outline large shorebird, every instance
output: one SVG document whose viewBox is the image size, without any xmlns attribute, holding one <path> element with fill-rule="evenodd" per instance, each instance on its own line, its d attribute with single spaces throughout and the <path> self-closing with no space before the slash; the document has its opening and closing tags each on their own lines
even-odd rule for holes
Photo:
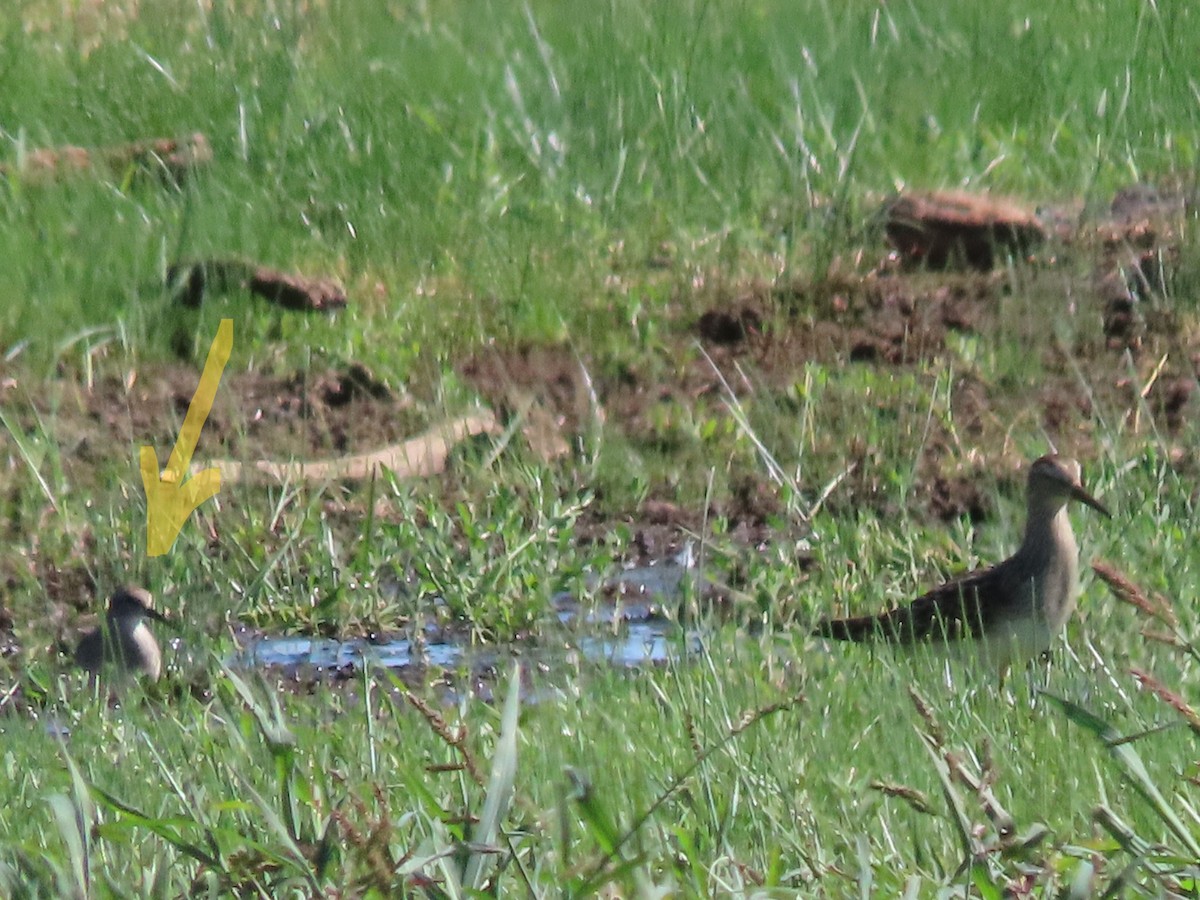
<svg viewBox="0 0 1200 900">
<path fill-rule="evenodd" d="M 1027 487 L 1027 520 L 1023 541 L 1013 556 L 991 567 L 977 570 L 941 585 L 906 605 L 877 615 L 825 620 L 814 629 L 814 634 L 833 639 L 860 642 L 875 640 L 904 644 L 975 639 L 981 642 L 981 653 L 1004 673 L 1012 663 L 1022 663 L 1045 652 L 1075 610 L 1078 587 L 1078 550 L 1067 513 L 1068 502 L 1075 499 L 1112 518 L 1107 509 L 1082 487 L 1080 465 L 1073 459 L 1050 455 L 1037 459 L 1029 469 Z"/>
<path fill-rule="evenodd" d="M 149 592 L 139 587 L 121 587 L 110 597 L 104 621 L 82 637 L 75 652 L 75 663 L 95 677 L 107 666 L 122 673 L 129 672 L 141 673 L 155 681 L 161 673 L 161 653 L 156 640 L 144 621 L 147 617 L 164 622 L 168 621 L 164 615 L 153 608 L 153 598 Z"/>
</svg>

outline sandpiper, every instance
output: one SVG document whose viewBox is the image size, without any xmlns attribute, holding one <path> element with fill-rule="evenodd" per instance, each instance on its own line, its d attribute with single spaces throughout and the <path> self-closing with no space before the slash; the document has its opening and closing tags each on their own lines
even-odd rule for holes
<svg viewBox="0 0 1200 900">
<path fill-rule="evenodd" d="M 107 666 L 122 672 L 142 673 L 155 681 L 161 673 L 161 653 L 156 640 L 143 619 L 149 617 L 164 622 L 170 621 L 154 608 L 152 594 L 139 587 L 119 587 L 109 600 L 105 619 L 99 626 L 83 635 L 75 651 L 75 663 L 95 677 Z"/>
<path fill-rule="evenodd" d="M 1078 588 L 1078 551 L 1066 508 L 1070 500 L 1079 500 L 1111 519 L 1109 511 L 1082 487 L 1079 462 L 1052 454 L 1036 460 L 1029 469 L 1027 487 L 1027 520 L 1023 541 L 1013 556 L 991 567 L 980 569 L 945 583 L 904 606 L 877 615 L 821 621 L 813 634 L 834 639 L 861 642 L 877 639 L 902 644 L 975 638 L 983 642 L 983 652 L 1004 674 L 1011 664 L 1034 658 L 1047 650 L 1075 610 Z"/>
</svg>

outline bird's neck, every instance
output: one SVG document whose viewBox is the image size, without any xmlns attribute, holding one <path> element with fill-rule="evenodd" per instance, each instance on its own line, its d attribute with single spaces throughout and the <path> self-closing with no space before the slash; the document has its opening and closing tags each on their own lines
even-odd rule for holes
<svg viewBox="0 0 1200 900">
<path fill-rule="evenodd" d="M 1030 561 L 1066 556 L 1073 558 L 1078 552 L 1065 503 L 1030 502 L 1028 510 L 1028 515 L 1024 537 L 1018 555 Z"/>
<path fill-rule="evenodd" d="M 142 620 L 140 616 L 132 615 L 134 616 L 121 615 L 108 617 L 108 629 L 112 634 L 127 638 L 132 636 L 140 625 Z"/>
</svg>

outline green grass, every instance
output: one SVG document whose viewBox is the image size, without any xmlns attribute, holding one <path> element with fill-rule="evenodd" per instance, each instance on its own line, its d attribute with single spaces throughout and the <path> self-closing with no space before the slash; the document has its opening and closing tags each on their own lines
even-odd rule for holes
<svg viewBox="0 0 1200 900">
<path fill-rule="evenodd" d="M 1196 101 L 1187 78 L 1197 39 L 1187 13 L 1130 2 L 1095 13 L 1082 1 L 1046 8 L 1032 3 L 998 12 L 904 4 L 899 7 L 746 4 L 733 11 L 698 2 L 659 9 L 615 1 L 584 15 L 551 5 L 524 13 L 493 3 L 391 13 L 360 5 L 261 4 L 239 17 L 218 4 L 205 16 L 186 3 L 160 3 L 94 39 L 75 20 L 26 13 L 45 25 L 30 30 L 12 13 L 4 24 L 11 55 L 0 110 L 10 149 L 70 143 L 87 146 L 202 130 L 212 137 L 217 164 L 182 194 L 85 182 L 34 188 L 11 181 L 3 197 L 4 294 L 37 302 L 5 305 L 3 333 L 30 340 L 41 361 L 62 353 L 62 339 L 92 326 L 122 324 L 140 358 L 164 354 L 163 342 L 146 344 L 164 314 L 156 283 L 173 257 L 235 254 L 343 275 L 356 298 L 355 312 L 336 321 L 285 325 L 293 342 L 358 356 L 399 378 L 409 377 L 419 357 L 491 338 L 533 339 L 610 333 L 610 351 L 640 337 L 616 312 L 643 288 L 630 276 L 612 299 L 602 287 L 614 245 L 639 262 L 664 241 L 675 247 L 681 276 L 690 265 L 718 267 L 725 279 L 783 268 L 809 275 L 839 234 L 810 200 L 840 198 L 851 203 L 899 185 L 979 185 L 1038 196 L 1103 195 L 1132 179 L 1195 166 Z"/>
<path fill-rule="evenodd" d="M 1195 704 L 1195 655 L 1143 638 L 1140 618 L 1090 578 L 1047 687 L 1074 707 L 1033 695 L 1046 676 L 1035 667 L 1002 687 L 965 664 L 945 674 L 937 660 L 817 645 L 804 626 L 838 604 L 866 610 L 904 599 L 939 576 L 1005 555 L 1023 515 L 1018 482 L 1000 469 L 984 483 L 995 512 L 985 524 L 931 522 L 912 507 L 924 447 L 944 437 L 946 467 L 1032 458 L 1049 435 L 1031 396 L 1051 378 L 1095 398 L 1074 443 L 1089 449 L 1085 473 L 1116 517 L 1074 516 L 1085 562 L 1102 555 L 1175 604 L 1185 645 L 1200 635 L 1192 601 L 1199 578 L 1192 420 L 1169 437 L 1143 404 L 1088 380 L 1129 376 L 1121 355 L 1105 356 L 1077 258 L 1050 272 L 1012 267 L 991 328 L 950 337 L 944 353 L 901 367 L 799 360 L 783 384 L 745 364 L 737 401 L 653 404 L 636 434 L 597 417 L 565 463 L 545 464 L 515 441 L 496 458 L 468 449 L 446 477 L 422 483 L 231 488 L 193 517 L 172 555 L 147 561 L 135 446 L 155 438 L 118 421 L 104 456 L 78 439 L 88 401 L 53 400 L 35 417 L 28 399 L 58 397 L 61 386 L 187 362 L 199 369 L 220 317 L 236 317 L 232 372 L 292 373 L 358 360 L 414 399 L 413 420 L 438 421 L 477 402 L 456 366 L 473 353 L 527 343 L 566 344 L 598 379 L 634 369 L 646 385 L 709 369 L 689 337 L 697 313 L 759 285 L 769 330 L 813 314 L 874 240 L 877 199 L 900 186 L 962 186 L 1100 204 L 1131 180 L 1195 177 L 1200 115 L 1193 71 L 1200 31 L 1189 5 L 1083 0 L 1053 4 L 824 3 L 384 4 L 299 2 L 104 4 L 93 14 L 33 0 L 0 15 L 0 161 L 44 145 L 95 145 L 203 130 L 214 144 L 215 163 L 177 191 L 124 173 L 35 184 L 9 173 L 0 191 L 0 608 L 13 613 L 21 654 L 0 663 L 0 892 L 13 896 L 458 895 L 462 892 L 727 894 L 931 895 L 940 890 L 989 898 L 1027 878 L 1037 896 L 1088 896 L 1125 880 L 1127 892 L 1196 891 L 1195 733 L 1127 671 L 1139 666 Z M 514 707 L 503 653 L 493 704 L 417 691 L 413 703 L 379 681 L 297 697 L 222 668 L 234 621 L 290 631 L 356 634 L 442 618 L 484 644 L 522 634 L 543 653 L 560 638 L 536 627 L 551 597 L 613 570 L 635 541 L 618 517 L 654 496 L 698 510 L 747 474 L 775 487 L 774 542 L 747 549 L 717 515 L 702 535 L 708 572 L 736 586 L 733 615 L 700 614 L 708 634 L 699 659 L 629 674 L 557 654 L 546 672 L 527 659 L 523 675 L 537 702 Z M 73 579 L 104 587 L 142 580 L 183 623 L 168 680 L 111 708 L 52 658 L 76 611 L 46 607 L 47 589 Z M 352 306 L 329 318 L 284 314 L 237 293 L 185 314 L 170 305 L 161 278 L 174 259 L 230 255 L 342 279 Z M 1188 238 L 1171 305 L 1180 318 L 1179 364 L 1196 314 L 1195 238 Z M 964 376 L 989 386 L 995 417 L 978 436 L 950 396 Z M 957 769 L 988 777 L 1018 836 L 1049 829 L 1034 847 L 1004 835 Z M 590 512 L 613 523 L 604 542 L 581 545 L 575 532 Z M 944 735 L 908 699 L 911 684 L 927 699 Z M 1104 746 L 1105 725 L 1138 741 Z"/>
</svg>

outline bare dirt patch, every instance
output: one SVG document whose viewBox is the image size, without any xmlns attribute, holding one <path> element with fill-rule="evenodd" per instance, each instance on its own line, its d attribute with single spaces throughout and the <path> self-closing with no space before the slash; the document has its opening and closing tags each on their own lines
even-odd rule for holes
<svg viewBox="0 0 1200 900">
<path fill-rule="evenodd" d="M 247 459 L 291 459 L 365 451 L 402 440 L 420 424 L 407 395 L 395 393 L 362 366 L 353 364 L 340 369 L 285 375 L 226 372 L 198 444 L 196 461 L 219 456 Z M 81 484 L 89 483 L 88 474 L 128 463 L 132 467 L 131 447 L 151 443 L 163 459 L 173 446 L 198 384 L 198 370 L 182 366 L 147 366 L 118 375 L 110 373 L 99 376 L 90 386 L 68 377 L 26 391 L 18 383 L 7 399 L 19 423 L 29 431 L 45 426 L 56 440 L 65 472 Z"/>
<path fill-rule="evenodd" d="M 885 257 L 872 269 L 773 283 L 725 284 L 675 296 L 662 318 L 661 343 L 652 353 L 599 358 L 568 344 L 485 346 L 457 364 L 458 372 L 500 419 L 519 423 L 525 440 L 547 461 L 584 449 L 600 424 L 637 448 L 668 455 L 696 437 L 674 429 L 679 420 L 730 422 L 730 400 L 767 400 L 785 414 L 798 403 L 790 393 L 812 364 L 841 372 L 857 369 L 867 384 L 908 379 L 932 390 L 944 371 L 948 413 L 923 423 L 906 507 L 935 520 L 985 521 L 993 512 L 996 472 L 1017 472 L 1029 435 L 1045 435 L 1063 452 L 1094 459 L 1096 422 L 1121 426 L 1127 435 L 1162 434 L 1179 466 L 1196 465 L 1188 440 L 1193 431 L 1200 344 L 1197 311 L 1180 302 L 1181 228 L 1170 219 L 1182 207 L 1140 195 L 1118 198 L 1105 222 L 1069 236 L 1047 226 L 1044 255 L 1012 270 L 992 271 L 967 247 L 946 251 L 946 271 L 913 270 Z M 352 365 L 313 374 L 227 373 L 197 450 L 196 461 L 220 457 L 282 460 L 369 453 L 430 427 L 407 397 Z M 119 464 L 134 473 L 133 447 L 151 442 L 163 457 L 173 444 L 196 387 L 199 372 L 192 366 L 147 366 L 115 375 L 111 364 L 90 386 L 69 375 L 38 386 L 0 378 L 0 396 L 23 430 L 52 432 L 71 482 L 85 486 Z M 803 535 L 805 524 L 785 508 L 780 487 L 750 463 L 730 476 L 707 508 L 659 483 L 633 508 L 602 496 L 575 526 L 579 542 L 609 541 L 618 531 L 634 538 L 622 551 L 640 565 L 670 557 L 719 518 L 731 539 L 745 550 Z M 897 515 L 900 498 L 883 477 L 884 453 L 856 429 L 856 419 L 890 414 L 911 424 L 924 410 L 892 410 L 888 398 L 845 409 L 839 430 L 816 446 L 799 488 L 833 513 Z M 29 557 L 53 602 L 82 609 L 96 590 L 86 567 L 69 561 L 87 558 L 86 535 L 67 555 L 60 546 Z M 1005 352 L 1015 344 L 1025 356 L 1026 380 L 985 380 L 971 353 Z M 954 271 L 953 259 L 963 258 L 969 271 Z"/>
<path fill-rule="evenodd" d="M 684 408 L 723 418 L 729 391 L 740 397 L 763 387 L 783 391 L 803 380 L 806 365 L 865 368 L 882 379 L 937 370 L 951 371 L 948 421 L 932 420 L 921 447 L 912 497 L 931 519 L 983 521 L 992 514 L 993 472 L 1020 468 L 1014 435 L 1044 434 L 1060 451 L 1091 459 L 1096 421 L 1124 421 L 1131 435 L 1149 431 L 1186 439 L 1200 367 L 1200 327 L 1196 311 L 1179 306 L 1180 218 L 1190 207 L 1175 194 L 1140 188 L 1119 193 L 1109 210 L 1081 228 L 1082 208 L 1058 209 L 1039 221 L 1028 206 L 954 195 L 949 205 L 933 195 L 890 206 L 890 237 L 907 248 L 901 261 L 885 258 L 873 270 L 812 280 L 699 288 L 696 296 L 680 296 L 668 320 L 678 324 L 663 353 L 669 363 L 625 359 L 617 366 L 578 357 L 567 346 L 490 347 L 462 364 L 460 372 L 498 410 L 513 409 L 522 396 L 542 404 L 570 444 L 597 418 L 653 450 L 671 452 L 665 410 Z M 828 506 L 893 515 L 895 498 L 874 474 L 873 448 L 846 438 L 838 447 L 847 473 Z M 702 527 L 703 509 L 680 507 L 672 497 L 654 497 L 624 519 L 658 554 L 677 546 L 681 535 Z M 1013 364 L 1023 381 L 987 384 L 960 355 L 964 346 L 1022 348 L 1031 365 Z M 750 543 L 764 538 L 760 520 L 778 525 L 779 517 L 735 514 L 735 525 Z M 1011 255 L 1019 258 L 1020 274 L 992 268 Z"/>
<path fill-rule="evenodd" d="M 193 462 L 205 464 L 217 457 L 233 457 L 244 461 L 338 458 L 402 442 L 428 425 L 407 394 L 396 392 L 359 364 L 334 369 L 286 375 L 226 372 L 199 441 Z M 196 368 L 175 365 L 138 367 L 116 375 L 110 366 L 89 385 L 67 375 L 36 386 L 25 386 L 16 375 L 5 380 L 4 401 L 7 420 L 37 445 L 44 438 L 57 447 L 63 475 L 73 490 L 85 496 L 96 490 L 112 490 L 114 478 L 140 488 L 136 447 L 150 443 L 164 462 L 174 445 L 200 377 Z M 89 528 L 73 534 L 43 525 L 59 516 L 49 501 L 36 496 L 34 502 L 13 501 L 21 516 L 0 524 L 0 536 L 21 552 L 0 556 L 0 599 L 33 580 L 40 585 L 39 617 L 61 645 L 68 646 L 75 631 L 68 625 L 81 613 L 93 612 L 99 605 L 97 577 L 104 581 L 104 566 L 134 569 L 134 559 L 97 561 L 103 554 Z M 6 635 L 5 610 L 0 602 L 0 657 L 17 649 Z M 0 459 L 18 459 L 11 434 L 0 430 Z M 225 492 L 226 505 L 239 503 L 238 492 Z"/>
<path fill-rule="evenodd" d="M 948 332 L 972 333 L 987 328 L 995 316 L 996 301 L 1003 288 L 1003 280 L 995 275 L 877 275 L 872 273 L 860 278 L 844 278 L 824 283 L 791 285 L 773 290 L 769 298 L 791 318 L 763 347 L 759 359 L 767 370 L 789 377 L 798 361 L 881 363 L 887 365 L 909 365 L 935 356 L 944 349 Z"/>
<path fill-rule="evenodd" d="M 568 435 L 580 435 L 589 424 L 595 411 L 586 363 L 568 347 L 557 345 L 532 346 L 527 345 L 507 350 L 485 348 L 463 362 L 458 369 L 499 414 L 510 417 L 532 404 L 549 411 L 556 426 Z"/>
</svg>

